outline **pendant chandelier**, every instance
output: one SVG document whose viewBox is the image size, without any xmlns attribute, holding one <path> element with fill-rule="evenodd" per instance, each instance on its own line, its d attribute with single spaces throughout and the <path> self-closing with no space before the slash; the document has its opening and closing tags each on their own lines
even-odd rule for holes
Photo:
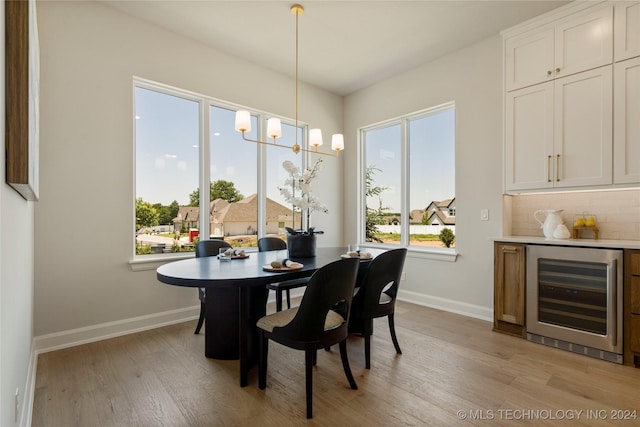
<svg viewBox="0 0 640 427">
<path fill-rule="evenodd" d="M 251 139 L 246 137 L 245 133 L 251 131 L 251 116 L 249 111 L 240 110 L 236 112 L 235 125 L 235 130 L 241 132 L 243 139 L 247 141 L 279 147 L 291 149 L 294 153 L 305 152 L 333 156 L 338 156 L 339 152 L 344 149 L 344 140 L 342 134 L 333 134 L 331 148 L 335 153 L 323 152 L 317 149 L 323 144 L 321 129 L 309 129 L 309 144 L 314 149 L 308 149 L 302 148 L 298 142 L 298 132 L 295 132 L 295 143 L 293 146 L 281 145 L 277 143 L 277 138 L 282 137 L 281 122 L 279 118 L 269 118 L 267 121 L 267 137 L 272 138 L 273 142 L 262 141 L 258 139 Z M 295 15 L 296 19 L 295 46 L 295 127 L 298 128 L 298 40 L 298 17 L 304 13 L 303 5 L 295 4 L 290 7 L 291 14 Z"/>
</svg>

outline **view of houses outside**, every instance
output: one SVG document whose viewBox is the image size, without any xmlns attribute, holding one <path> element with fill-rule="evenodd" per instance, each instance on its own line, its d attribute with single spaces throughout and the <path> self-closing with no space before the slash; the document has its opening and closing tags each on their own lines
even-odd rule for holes
<svg viewBox="0 0 640 427">
<path fill-rule="evenodd" d="M 244 141 L 235 129 L 235 110 L 215 105 L 211 100 L 172 89 L 142 83 L 135 86 L 136 208 L 136 254 L 194 250 L 193 241 L 199 239 L 200 208 L 199 203 L 200 135 L 200 107 L 209 108 L 208 124 L 209 128 L 209 172 L 211 183 L 209 215 L 210 237 L 222 237 L 235 246 L 257 246 L 258 222 L 258 144 Z M 265 233 L 285 237 L 285 228 L 294 225 L 293 209 L 284 200 L 277 189 L 285 183 L 288 174 L 281 166 L 286 159 L 302 167 L 302 157 L 282 148 L 266 147 L 264 154 L 264 167 L 266 171 L 265 201 L 267 223 Z M 290 146 L 296 135 L 296 127 L 283 122 L 281 144 Z M 252 116 L 252 128 L 247 137 L 257 138 L 258 124 L 257 116 Z M 298 140 L 302 142 L 302 128 L 298 128 Z M 295 223 L 299 226 L 301 217 L 298 212 Z"/>
<path fill-rule="evenodd" d="M 366 223 L 366 241 L 400 244 L 403 233 L 408 233 L 407 242 L 412 246 L 450 247 L 455 245 L 455 204 L 455 110 L 452 104 L 397 119 L 383 125 L 363 130 L 363 140 L 365 161 Z M 403 204 L 403 196 L 407 198 L 410 208 L 407 213 L 409 220 L 408 228 L 401 223 Z M 402 187 L 405 179 L 407 188 Z"/>
<path fill-rule="evenodd" d="M 209 216 L 210 237 L 221 237 L 237 246 L 255 246 L 258 233 L 258 144 L 244 141 L 234 127 L 235 113 L 233 109 L 215 105 L 212 100 L 173 89 L 157 88 L 152 84 L 137 84 L 135 88 L 136 208 L 136 254 L 192 250 L 194 239 L 200 238 L 199 171 L 202 152 L 209 152 L 209 174 L 211 181 Z M 408 233 L 407 242 L 415 246 L 446 246 L 442 237 L 443 230 L 448 229 L 455 235 L 455 110 L 452 105 L 422 112 L 364 131 L 364 152 L 366 168 L 366 240 L 401 245 L 403 233 Z M 283 161 L 292 161 L 302 169 L 302 156 L 273 146 L 264 150 L 266 223 L 265 233 L 285 237 L 285 228 L 302 224 L 299 213 L 294 219 L 291 208 L 278 191 L 288 177 L 282 166 Z M 200 150 L 201 108 L 209 108 L 208 124 L 210 137 L 208 150 Z M 290 146 L 295 139 L 302 141 L 302 129 L 283 122 L 281 144 Z M 408 199 L 408 226 L 401 225 L 403 197 Z M 252 128 L 247 137 L 257 138 L 258 116 L 252 116 Z"/>
<path fill-rule="evenodd" d="M 168 225 L 166 220 L 161 223 L 159 215 L 148 216 L 153 219 L 145 224 L 141 224 L 136 234 L 137 254 L 189 251 L 194 251 L 194 244 L 199 240 L 200 206 L 175 206 L 175 215 Z M 209 210 L 210 238 L 220 238 L 226 240 L 235 247 L 257 247 L 257 237 L 258 233 L 256 216 L 257 208 L 257 193 L 234 202 L 230 202 L 221 198 L 217 198 L 211 201 Z M 291 208 L 266 198 L 267 211 L 266 234 L 285 238 L 286 231 L 285 227 L 293 227 L 293 213 Z M 149 208 L 156 213 L 167 207 L 153 205 Z M 300 222 L 300 213 L 295 213 L 296 223 Z M 144 207 L 136 211 L 144 211 Z"/>
</svg>

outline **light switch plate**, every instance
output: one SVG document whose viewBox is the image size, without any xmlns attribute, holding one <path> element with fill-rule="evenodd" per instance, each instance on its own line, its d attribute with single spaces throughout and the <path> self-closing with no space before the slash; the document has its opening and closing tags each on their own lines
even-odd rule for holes
<svg viewBox="0 0 640 427">
<path fill-rule="evenodd" d="M 489 219 L 489 210 L 487 209 L 481 209 L 480 219 L 483 221 L 488 221 Z"/>
</svg>

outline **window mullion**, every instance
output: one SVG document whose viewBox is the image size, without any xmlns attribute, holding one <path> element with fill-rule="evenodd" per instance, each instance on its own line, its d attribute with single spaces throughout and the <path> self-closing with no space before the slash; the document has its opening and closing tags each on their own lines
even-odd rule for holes
<svg viewBox="0 0 640 427">
<path fill-rule="evenodd" d="M 409 243 L 409 193 L 410 195 L 409 186 L 410 185 L 409 178 L 409 146 L 408 142 L 409 136 L 408 123 L 408 119 L 403 119 L 401 125 L 401 214 L 401 244 L 403 247 L 407 247 Z"/>
<path fill-rule="evenodd" d="M 210 157 L 211 149 L 210 145 L 211 141 L 210 134 L 211 125 L 210 120 L 211 115 L 210 112 L 211 104 L 204 99 L 200 99 L 200 158 L 199 185 L 200 189 L 199 214 L 199 236 L 201 240 L 208 239 L 210 235 L 210 184 L 211 180 L 210 173 L 210 167 L 211 161 Z"/>
<path fill-rule="evenodd" d="M 357 199 L 357 212 L 359 212 L 357 226 L 358 233 L 357 238 L 357 243 L 361 244 L 366 242 L 366 237 L 366 180 L 364 179 L 366 168 L 365 143 L 365 131 L 361 129 L 358 131 L 357 158 L 359 158 L 357 176 L 359 177 L 359 181 Z"/>
<path fill-rule="evenodd" d="M 267 192 L 266 186 L 267 163 L 267 157 L 266 146 L 262 144 L 257 144 L 258 153 L 257 160 L 257 174 L 258 210 L 257 214 L 258 236 L 263 237 L 266 235 L 267 221 L 266 202 Z M 258 117 L 258 131 L 259 139 L 265 141 L 266 133 L 266 126 L 263 125 L 267 118 L 261 114 Z"/>
</svg>

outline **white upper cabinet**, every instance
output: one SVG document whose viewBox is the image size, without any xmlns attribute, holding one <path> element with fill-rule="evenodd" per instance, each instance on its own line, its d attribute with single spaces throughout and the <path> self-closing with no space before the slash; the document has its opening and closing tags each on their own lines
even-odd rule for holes
<svg viewBox="0 0 640 427">
<path fill-rule="evenodd" d="M 609 65 L 569 76 L 555 81 L 554 90 L 554 171 L 555 187 L 574 187 L 606 185 L 612 183 L 613 123 L 613 103 L 612 66 Z"/>
<path fill-rule="evenodd" d="M 614 18 L 615 26 L 615 34 L 614 38 L 615 42 L 614 48 L 615 56 L 615 61 L 619 61 L 635 57 L 640 55 L 640 1 L 626 1 L 622 2 L 616 2 L 615 7 L 615 14 Z"/>
<path fill-rule="evenodd" d="M 554 95 L 554 82 L 549 82 L 506 93 L 506 113 L 505 122 L 506 144 L 505 150 L 506 184 L 508 190 L 523 190 L 549 188 L 554 186 L 553 132 L 554 117 L 553 113 Z"/>
<path fill-rule="evenodd" d="M 505 138 L 505 163 L 506 191 L 512 191 L 555 188 L 571 188 L 612 184 L 612 66 L 609 65 L 569 76 L 561 79 L 520 89 L 506 93 Z"/>
<path fill-rule="evenodd" d="M 632 59 L 614 64 L 614 92 L 615 96 L 614 135 L 614 183 L 618 184 L 631 183 L 640 183 L 640 56 Z"/>
<path fill-rule="evenodd" d="M 512 38 L 506 40 L 506 59 L 507 90 L 513 90 L 554 79 L 554 52 L 553 48 L 554 42 L 554 31 L 552 27 L 544 30 L 536 31 Z"/>
<path fill-rule="evenodd" d="M 505 41 L 505 59 L 506 87 L 508 91 L 551 80 L 612 63 L 613 59 L 613 4 L 606 4 L 580 11 L 558 21 L 510 38 Z"/>
</svg>

